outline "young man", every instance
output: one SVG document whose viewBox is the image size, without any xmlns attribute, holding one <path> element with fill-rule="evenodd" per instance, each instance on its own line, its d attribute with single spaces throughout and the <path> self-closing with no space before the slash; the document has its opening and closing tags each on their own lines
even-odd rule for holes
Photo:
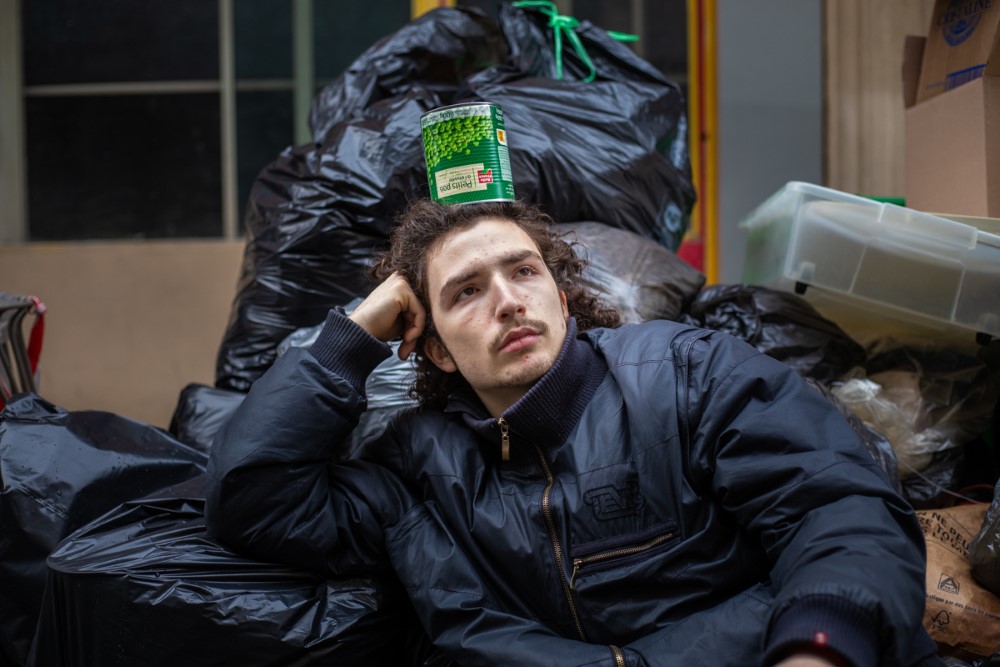
<svg viewBox="0 0 1000 667">
<path fill-rule="evenodd" d="M 220 433 L 212 453 L 207 517 L 219 537 L 239 549 L 336 575 L 395 570 L 433 640 L 461 665 L 847 665 L 854 666 L 939 664 L 921 624 L 924 600 L 923 539 L 916 520 L 836 410 L 784 365 L 723 334 L 662 321 L 616 328 L 617 318 L 579 284 L 581 265 L 568 244 L 549 233 L 546 216 L 521 202 L 446 207 L 420 201 L 407 211 L 375 273 L 384 280 L 349 317 L 333 311 L 312 349 L 288 353 L 254 386 L 238 413 Z M 401 417 L 369 451 L 369 461 L 347 460 L 344 445 L 364 406 L 364 380 L 401 337 L 400 357 L 416 353 L 421 408 Z"/>
</svg>

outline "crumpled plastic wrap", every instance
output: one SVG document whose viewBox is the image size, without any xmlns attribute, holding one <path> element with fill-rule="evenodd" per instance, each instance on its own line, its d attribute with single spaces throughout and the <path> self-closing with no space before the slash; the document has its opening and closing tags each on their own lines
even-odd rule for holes
<svg viewBox="0 0 1000 667">
<path fill-rule="evenodd" d="M 896 448 L 902 476 L 907 477 L 927 467 L 934 452 L 949 448 L 940 431 L 933 428 L 921 431 L 915 431 L 921 411 L 921 401 L 916 378 L 910 374 L 892 372 L 881 375 L 889 386 L 885 387 L 871 378 L 857 378 L 835 384 L 834 393 L 843 402 L 863 421 L 886 435 Z"/>
<path fill-rule="evenodd" d="M 899 461 L 901 478 L 906 478 L 926 468 L 935 454 L 964 445 L 980 434 L 989 424 L 996 406 L 1000 386 L 995 375 L 977 358 L 947 349 L 901 347 L 885 350 L 871 357 L 866 365 L 867 375 L 846 380 L 833 386 L 834 393 L 866 423 L 890 439 Z"/>
</svg>

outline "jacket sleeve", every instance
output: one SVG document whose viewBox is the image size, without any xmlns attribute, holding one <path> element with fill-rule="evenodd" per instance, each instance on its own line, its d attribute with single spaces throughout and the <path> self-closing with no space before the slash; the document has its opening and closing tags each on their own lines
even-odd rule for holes
<svg viewBox="0 0 1000 667">
<path fill-rule="evenodd" d="M 695 472 L 721 505 L 765 551 L 772 565 L 770 581 L 776 599 L 767 624 L 764 649 L 766 663 L 773 663 L 789 651 L 805 647 L 832 651 L 855 667 L 914 663 L 915 639 L 920 639 L 925 595 L 923 537 L 911 508 L 896 492 L 837 409 L 785 365 L 728 336 L 717 334 L 697 343 L 686 363 L 689 404 L 686 436 Z"/>
<path fill-rule="evenodd" d="M 398 477 L 383 467 L 359 461 L 335 462 L 344 458 L 347 440 L 365 406 L 364 381 L 373 368 L 388 355 L 388 348 L 337 313 L 332 313 L 323 334 L 328 348 L 337 348 L 340 364 L 324 365 L 311 350 L 293 349 L 281 357 L 254 385 L 232 418 L 219 430 L 210 455 L 207 478 L 206 519 L 210 530 L 223 542 L 245 553 L 332 575 L 370 573 L 387 567 L 384 531 L 412 508 L 414 501 Z"/>
</svg>

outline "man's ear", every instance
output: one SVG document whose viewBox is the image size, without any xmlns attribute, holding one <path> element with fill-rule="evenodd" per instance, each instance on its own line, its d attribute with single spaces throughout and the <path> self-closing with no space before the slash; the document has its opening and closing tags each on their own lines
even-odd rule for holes
<svg viewBox="0 0 1000 667">
<path fill-rule="evenodd" d="M 447 373 L 451 373 L 457 371 L 457 366 L 445 347 L 436 337 L 432 336 L 427 339 L 424 344 L 424 355 L 433 362 L 438 368 Z"/>
<path fill-rule="evenodd" d="M 560 297 L 564 319 L 569 319 L 569 314 L 567 302 L 567 296 L 565 291 L 560 291 Z"/>
</svg>

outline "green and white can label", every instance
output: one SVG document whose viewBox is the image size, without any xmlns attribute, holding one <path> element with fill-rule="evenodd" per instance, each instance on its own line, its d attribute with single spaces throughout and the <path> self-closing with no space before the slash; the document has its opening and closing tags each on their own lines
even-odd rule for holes
<svg viewBox="0 0 1000 667">
<path fill-rule="evenodd" d="M 490 201 L 515 200 L 503 111 L 499 106 L 483 103 L 446 106 L 427 112 L 421 118 L 421 127 L 431 199 L 445 205 Z"/>
</svg>

